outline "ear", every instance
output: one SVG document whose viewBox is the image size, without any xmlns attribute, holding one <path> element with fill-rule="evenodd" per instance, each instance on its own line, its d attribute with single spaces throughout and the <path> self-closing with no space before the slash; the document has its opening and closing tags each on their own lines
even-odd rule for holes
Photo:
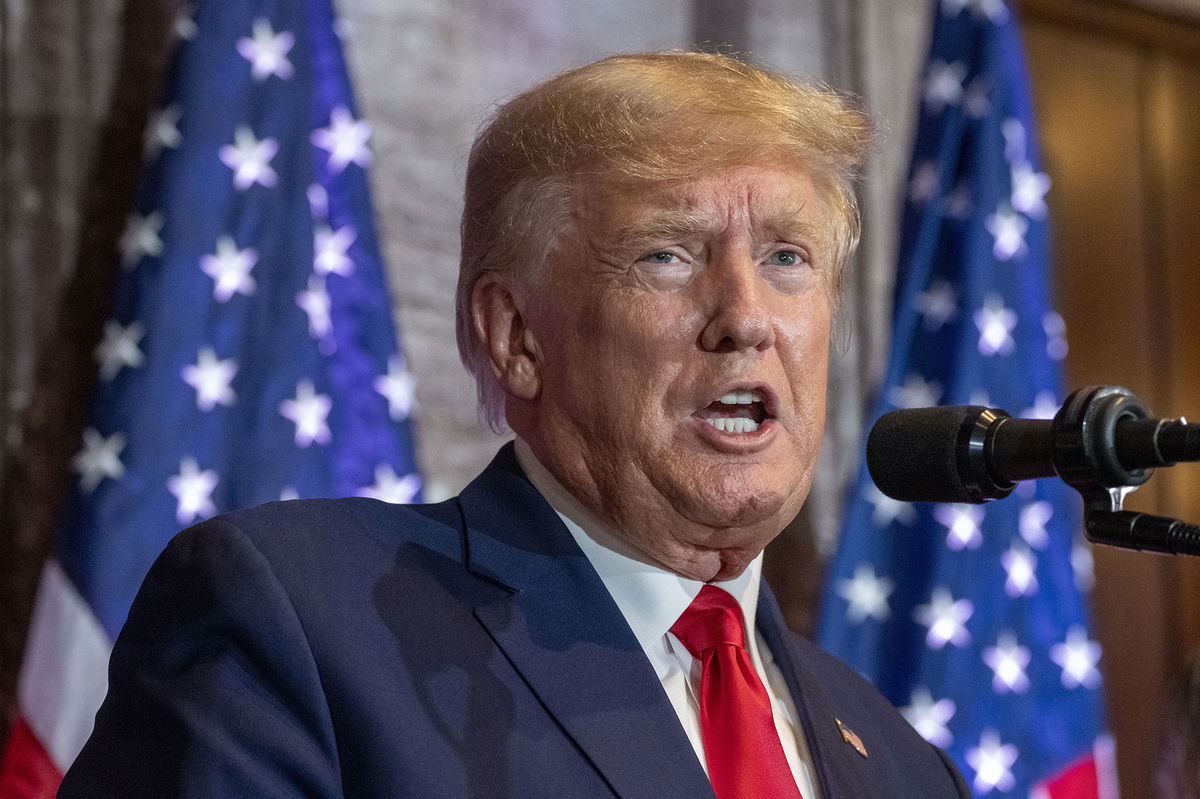
<svg viewBox="0 0 1200 799">
<path fill-rule="evenodd" d="M 517 301 L 509 287 L 493 273 L 485 273 L 476 282 L 472 290 L 471 311 L 474 328 L 488 356 L 493 374 L 507 393 L 521 399 L 530 400 L 537 398 L 541 388 L 540 351 L 535 337 Z"/>
</svg>

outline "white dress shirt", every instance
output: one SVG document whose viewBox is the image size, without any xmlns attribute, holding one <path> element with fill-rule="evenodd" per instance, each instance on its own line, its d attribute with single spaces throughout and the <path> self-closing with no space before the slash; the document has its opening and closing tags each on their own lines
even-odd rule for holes
<svg viewBox="0 0 1200 799">
<path fill-rule="evenodd" d="M 515 443 L 517 460 L 535 487 L 556 511 L 604 583 L 650 661 L 703 767 L 708 770 L 700 730 L 698 696 L 702 666 L 669 629 L 699 593 L 705 583 L 688 579 L 654 565 L 575 500 L 540 463 L 525 442 L 518 438 Z M 727 591 L 740 603 L 746 630 L 756 630 L 746 638 L 751 659 L 770 696 L 776 727 L 789 765 L 804 799 L 819 799 L 812 775 L 811 761 L 802 732 L 798 730 L 794 705 L 782 674 L 755 627 L 762 558 L 761 552 L 738 578 L 713 584 Z"/>
</svg>

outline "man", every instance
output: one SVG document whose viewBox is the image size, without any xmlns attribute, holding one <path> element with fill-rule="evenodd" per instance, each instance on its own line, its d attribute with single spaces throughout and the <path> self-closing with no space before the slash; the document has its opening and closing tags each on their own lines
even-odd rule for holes
<svg viewBox="0 0 1200 799">
<path fill-rule="evenodd" d="M 63 783 L 61 796 L 448 797 L 931 797 L 968 795 L 954 767 L 854 673 L 785 630 L 778 608 L 759 580 L 762 548 L 797 514 L 808 492 L 822 431 L 828 339 L 844 267 L 858 237 L 852 180 L 868 142 L 868 120 L 842 99 L 716 55 L 657 54 L 613 57 L 557 77 L 504 105 L 475 142 L 468 170 L 458 302 L 459 345 L 491 424 L 509 424 L 518 437 L 460 497 L 439 505 L 404 507 L 360 499 L 279 503 L 220 517 L 177 536 L 149 575 L 113 653 L 110 690 L 92 739 Z"/>
</svg>

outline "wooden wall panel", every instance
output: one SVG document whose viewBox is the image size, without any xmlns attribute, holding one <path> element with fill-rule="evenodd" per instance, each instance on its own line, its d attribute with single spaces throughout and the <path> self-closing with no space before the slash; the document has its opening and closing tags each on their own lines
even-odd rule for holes
<svg viewBox="0 0 1200 799">
<path fill-rule="evenodd" d="M 1175 46 L 1154 47 L 1150 32 L 1165 29 L 1141 16 L 1123 28 L 1107 17 L 1089 29 L 1086 13 L 1062 16 L 1073 3 L 1023 2 L 1025 36 L 1046 164 L 1054 183 L 1050 196 L 1058 306 L 1067 322 L 1071 350 L 1066 363 L 1069 386 L 1122 383 L 1140 395 L 1157 414 L 1200 416 L 1200 131 L 1200 54 Z M 1171 558 L 1099 548 L 1095 552 L 1096 585 L 1092 604 L 1104 652 L 1109 710 L 1117 742 L 1122 794 L 1135 797 L 1152 796 L 1152 769 L 1160 740 L 1161 716 L 1168 688 L 1200 641 L 1200 559 Z M 1200 523 L 1200 468 L 1190 464 L 1160 473 L 1130 499 L 1129 507 Z M 1171 42 L 1179 42 L 1180 31 L 1174 27 Z M 1138 34 L 1122 38 L 1122 29 Z"/>
<path fill-rule="evenodd" d="M 1200 57 L 1194 61 L 1160 56 L 1152 59 L 1146 82 L 1149 162 L 1159 204 L 1154 209 L 1161 238 L 1157 253 L 1161 278 L 1159 314 L 1165 329 L 1158 365 L 1164 378 L 1162 414 L 1183 415 L 1200 423 L 1200 103 Z M 1176 593 L 1171 629 L 1177 635 L 1176 646 L 1183 655 L 1192 656 L 1200 646 L 1200 559 L 1177 562 L 1174 586 Z M 1159 478 L 1163 481 L 1161 513 L 1200 524 L 1200 465 L 1190 464 L 1173 468 Z"/>
</svg>

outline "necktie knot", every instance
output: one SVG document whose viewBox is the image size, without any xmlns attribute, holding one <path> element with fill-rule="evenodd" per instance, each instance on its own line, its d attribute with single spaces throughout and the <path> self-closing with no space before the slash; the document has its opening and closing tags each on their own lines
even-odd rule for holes
<svg viewBox="0 0 1200 799">
<path fill-rule="evenodd" d="M 745 634 L 741 609 L 733 596 L 726 591 L 711 585 L 705 585 L 689 606 L 670 629 L 680 640 L 693 656 L 699 658 L 704 651 L 721 644 L 730 644 L 745 649 Z"/>
</svg>

